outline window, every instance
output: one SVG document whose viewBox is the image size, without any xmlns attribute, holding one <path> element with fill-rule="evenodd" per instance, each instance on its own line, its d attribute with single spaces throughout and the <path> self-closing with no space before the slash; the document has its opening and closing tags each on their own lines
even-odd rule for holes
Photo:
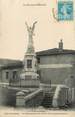
<svg viewBox="0 0 75 117">
<path fill-rule="evenodd" d="M 6 72 L 6 79 L 10 78 L 9 77 L 9 72 Z"/>
<path fill-rule="evenodd" d="M 32 60 L 27 60 L 27 68 L 32 68 Z"/>
<path fill-rule="evenodd" d="M 13 71 L 13 79 L 17 78 L 16 77 L 16 71 Z"/>
<path fill-rule="evenodd" d="M 40 58 L 37 58 L 37 62 L 40 63 Z"/>
</svg>

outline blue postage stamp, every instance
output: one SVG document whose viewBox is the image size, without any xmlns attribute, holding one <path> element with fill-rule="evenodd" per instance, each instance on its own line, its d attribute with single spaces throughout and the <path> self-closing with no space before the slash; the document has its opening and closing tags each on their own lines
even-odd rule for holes
<svg viewBox="0 0 75 117">
<path fill-rule="evenodd" d="M 73 1 L 64 1 L 66 2 L 62 1 L 58 1 L 58 19 L 59 21 L 62 20 L 60 21 L 65 20 L 73 20 Z"/>
</svg>

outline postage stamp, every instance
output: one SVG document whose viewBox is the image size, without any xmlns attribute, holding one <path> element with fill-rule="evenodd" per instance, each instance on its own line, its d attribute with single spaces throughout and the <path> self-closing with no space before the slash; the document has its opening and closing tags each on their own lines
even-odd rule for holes
<svg viewBox="0 0 75 117">
<path fill-rule="evenodd" d="M 73 1 L 58 1 L 58 20 L 60 21 L 65 20 L 63 21 L 69 20 L 73 20 Z"/>
</svg>

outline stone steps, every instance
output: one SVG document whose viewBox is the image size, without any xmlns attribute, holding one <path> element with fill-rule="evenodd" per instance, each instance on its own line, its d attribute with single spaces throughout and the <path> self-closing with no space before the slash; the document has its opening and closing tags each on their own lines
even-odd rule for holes
<svg viewBox="0 0 75 117">
<path fill-rule="evenodd" d="M 42 103 L 42 106 L 47 108 L 52 107 L 52 102 L 54 93 L 45 93 L 45 96 Z"/>
<path fill-rule="evenodd" d="M 24 92 L 17 93 L 16 97 L 17 95 L 16 100 L 16 106 L 18 107 L 22 106 L 23 107 L 29 108 L 30 107 L 37 107 L 41 105 L 43 98 L 43 90 L 40 88 L 38 89 L 35 91 L 34 91 L 26 96 L 25 97 Z M 18 96 L 18 94 L 19 94 L 19 95 Z"/>
</svg>

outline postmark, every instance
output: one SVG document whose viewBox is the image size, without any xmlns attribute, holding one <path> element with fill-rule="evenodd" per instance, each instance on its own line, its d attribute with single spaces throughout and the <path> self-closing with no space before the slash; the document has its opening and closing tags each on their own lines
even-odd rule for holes
<svg viewBox="0 0 75 117">
<path fill-rule="evenodd" d="M 58 20 L 60 21 L 64 20 L 63 21 L 69 20 L 73 20 L 73 1 L 58 1 Z"/>
</svg>

